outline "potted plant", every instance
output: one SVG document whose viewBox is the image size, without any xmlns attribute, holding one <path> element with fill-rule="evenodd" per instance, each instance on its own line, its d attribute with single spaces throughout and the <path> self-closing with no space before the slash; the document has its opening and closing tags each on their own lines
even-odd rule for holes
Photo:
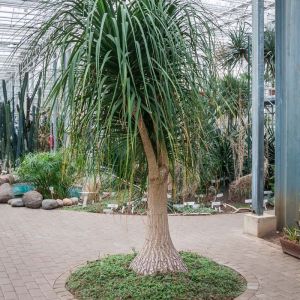
<svg viewBox="0 0 300 300">
<path fill-rule="evenodd" d="M 283 252 L 298 258 L 300 258 L 300 226 L 296 227 L 284 228 L 284 235 L 280 240 Z"/>
</svg>

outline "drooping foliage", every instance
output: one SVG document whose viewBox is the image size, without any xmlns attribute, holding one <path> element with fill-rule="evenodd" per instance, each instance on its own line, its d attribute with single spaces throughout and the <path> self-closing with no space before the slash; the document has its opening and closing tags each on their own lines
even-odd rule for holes
<svg viewBox="0 0 300 300">
<path fill-rule="evenodd" d="M 228 33 L 228 42 L 221 52 L 221 56 L 222 66 L 229 69 L 230 71 L 244 62 L 249 63 L 251 58 L 249 55 L 251 44 L 249 44 L 251 41 L 249 34 L 249 29 L 244 22 L 239 22 L 236 28 L 231 29 Z"/>
<path fill-rule="evenodd" d="M 92 167 L 103 165 L 113 168 L 118 175 L 132 181 L 139 168 L 143 168 L 146 162 L 138 131 L 138 121 L 143 120 L 156 154 L 164 147 L 167 149 L 171 170 L 178 161 L 189 168 L 196 166 L 199 159 L 199 146 L 204 142 L 208 116 L 203 109 L 203 97 L 200 92 L 211 71 L 210 61 L 213 43 L 208 15 L 198 4 L 179 0 L 135 0 L 128 2 L 116 0 L 75 0 L 71 1 L 46 1 L 42 9 L 50 9 L 54 12 L 52 17 L 44 22 L 32 38 L 32 46 L 40 45 L 45 56 L 45 67 L 57 55 L 68 59 L 49 96 L 49 100 L 59 102 L 62 114 L 68 115 L 71 147 L 85 165 L 89 162 Z M 117 155 L 111 155 L 117 150 Z"/>
<path fill-rule="evenodd" d="M 249 129 L 247 121 L 248 103 L 248 79 L 246 74 L 243 74 L 238 77 L 229 74 L 219 78 L 214 86 L 216 96 L 210 100 L 210 114 L 212 115 L 211 122 L 213 130 L 209 131 L 210 139 L 209 151 L 204 154 L 207 173 L 211 179 L 227 178 L 227 182 L 230 182 L 236 178 L 248 172 L 244 165 L 247 157 L 247 132 Z"/>
</svg>

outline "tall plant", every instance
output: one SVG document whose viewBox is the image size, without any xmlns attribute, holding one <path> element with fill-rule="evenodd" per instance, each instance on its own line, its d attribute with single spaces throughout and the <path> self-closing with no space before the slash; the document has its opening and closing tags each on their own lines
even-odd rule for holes
<svg viewBox="0 0 300 300">
<path fill-rule="evenodd" d="M 250 40 L 249 37 L 248 28 L 245 23 L 241 22 L 242 23 L 238 23 L 237 27 L 233 29 L 228 32 L 228 42 L 223 48 L 221 52 L 221 59 L 223 67 L 227 67 L 230 71 L 236 67 L 244 62 L 250 63 L 249 50 L 250 45 L 249 44 Z"/>
<path fill-rule="evenodd" d="M 264 47 L 264 55 L 265 67 L 266 79 L 271 82 L 274 83 L 275 77 L 275 29 L 273 28 L 267 28 L 267 30 L 265 30 L 264 37 L 265 44 Z"/>
<path fill-rule="evenodd" d="M 175 163 L 179 161 L 188 169 L 193 169 L 200 158 L 198 152 L 205 127 L 206 117 L 203 112 L 201 90 L 202 79 L 206 78 L 209 61 L 206 57 L 211 48 L 209 21 L 197 4 L 181 0 L 134 0 L 130 1 L 112 0 L 60 1 L 49 1 L 44 8 L 48 9 L 50 5 L 55 12 L 51 18 L 43 23 L 34 38 L 33 47 L 38 43 L 45 49 L 45 67 L 53 57 L 55 52 L 63 55 L 70 49 L 69 60 L 55 84 L 49 97 L 63 107 L 61 111 L 70 114 L 70 139 L 74 155 L 85 154 L 85 163 L 89 158 L 101 163 L 108 158 L 109 148 L 117 146 L 125 136 L 126 143 L 124 160 L 117 160 L 124 177 L 134 181 L 137 164 L 146 163 L 148 174 L 148 218 L 145 244 L 132 263 L 131 268 L 139 274 L 148 274 L 174 272 L 185 272 L 187 269 L 175 248 L 170 237 L 167 213 L 167 202 L 168 174 L 174 170 Z M 143 154 L 144 160 L 138 159 Z M 116 164 L 112 158 L 111 165 Z"/>
<path fill-rule="evenodd" d="M 2 80 L 2 87 L 4 102 L 0 104 L 0 159 L 4 161 L 3 168 L 9 168 L 14 166 L 16 162 L 26 153 L 36 151 L 38 147 L 38 132 L 39 126 L 40 108 L 42 96 L 42 91 L 40 86 L 41 74 L 31 94 L 27 93 L 29 78 L 29 74 L 26 72 L 20 80 L 20 90 L 18 93 L 17 102 L 13 95 L 9 100 L 5 80 Z M 37 95 L 37 103 L 34 103 L 34 100 Z M 17 104 L 15 108 L 15 103 Z"/>
<path fill-rule="evenodd" d="M 251 41 L 251 29 L 244 23 L 238 23 L 237 27 L 233 29 L 228 32 L 228 40 L 221 50 L 220 55 L 220 59 L 223 67 L 227 67 L 231 71 L 246 62 L 247 64 L 251 64 L 251 52 L 252 48 Z M 265 77 L 267 81 L 274 82 L 275 76 L 275 29 L 271 27 L 265 29 L 264 36 L 264 53 L 265 73 Z"/>
</svg>

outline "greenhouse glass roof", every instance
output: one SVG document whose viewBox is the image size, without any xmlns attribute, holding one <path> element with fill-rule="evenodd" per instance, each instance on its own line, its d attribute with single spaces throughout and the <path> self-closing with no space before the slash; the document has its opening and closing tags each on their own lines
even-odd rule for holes
<svg viewBox="0 0 300 300">
<path fill-rule="evenodd" d="M 26 50 L 26 47 L 19 48 L 12 58 L 12 54 L 18 43 L 36 27 L 35 23 L 37 12 L 33 12 L 33 7 L 37 5 L 37 0 L 0 0 L 0 78 L 6 78 L 10 76 L 18 70 L 18 66 L 22 59 Z"/>
<path fill-rule="evenodd" d="M 21 40 L 32 32 L 38 26 L 40 18 L 46 18 L 47 16 L 41 14 L 37 9 L 33 9 L 43 0 L 0 0 L 0 79 L 7 79 L 17 72 L 20 64 L 24 59 L 26 52 L 26 45 L 24 45 L 14 53 L 15 48 Z M 252 9 L 251 0 L 201 0 L 202 4 L 216 16 L 216 20 L 220 23 L 222 30 L 230 29 L 233 26 L 240 20 L 251 23 L 251 19 Z M 270 23 L 274 22 L 275 14 L 274 8 L 275 6 L 275 0 L 265 0 L 265 12 L 266 23 Z"/>
</svg>

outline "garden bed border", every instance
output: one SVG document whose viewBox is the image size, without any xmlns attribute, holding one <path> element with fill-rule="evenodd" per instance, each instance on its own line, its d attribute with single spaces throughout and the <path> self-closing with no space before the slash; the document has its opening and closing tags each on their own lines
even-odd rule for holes
<svg viewBox="0 0 300 300">
<path fill-rule="evenodd" d="M 258 280 L 255 275 L 247 273 L 244 269 L 239 266 L 232 264 L 228 262 L 224 262 L 219 259 L 209 258 L 213 261 L 221 265 L 229 268 L 233 270 L 238 273 L 246 280 L 247 284 L 246 290 L 239 296 L 234 300 L 248 300 L 255 296 L 259 288 L 259 284 Z M 89 260 L 84 260 L 86 261 L 73 267 L 67 271 L 63 273 L 54 281 L 53 288 L 56 293 L 61 300 L 77 300 L 74 295 L 67 290 L 66 285 L 67 280 L 71 274 L 79 268 L 85 266 Z M 200 255 L 202 255 L 197 252 L 194 252 Z"/>
</svg>

